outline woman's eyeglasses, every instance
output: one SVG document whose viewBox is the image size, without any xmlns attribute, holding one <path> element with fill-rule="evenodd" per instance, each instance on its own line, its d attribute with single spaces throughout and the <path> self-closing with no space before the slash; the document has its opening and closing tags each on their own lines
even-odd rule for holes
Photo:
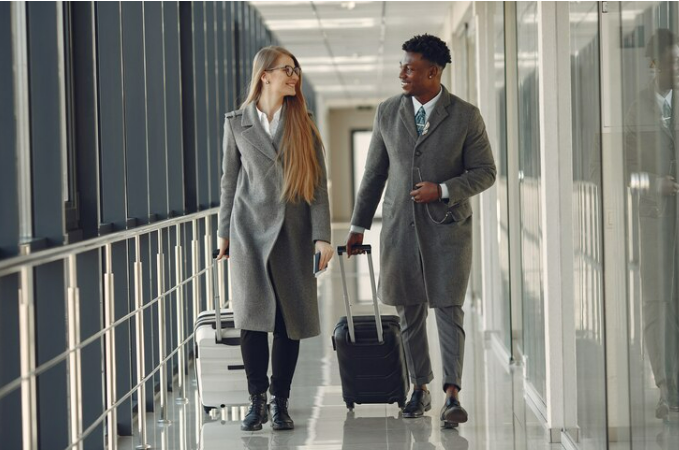
<svg viewBox="0 0 679 450">
<path fill-rule="evenodd" d="M 294 67 L 294 68 L 288 65 L 285 66 L 274 67 L 272 68 L 266 69 L 264 70 L 268 72 L 276 70 L 284 70 L 286 74 L 288 77 L 292 77 L 293 73 L 297 74 L 298 77 L 301 76 L 301 68 L 299 67 Z"/>
</svg>

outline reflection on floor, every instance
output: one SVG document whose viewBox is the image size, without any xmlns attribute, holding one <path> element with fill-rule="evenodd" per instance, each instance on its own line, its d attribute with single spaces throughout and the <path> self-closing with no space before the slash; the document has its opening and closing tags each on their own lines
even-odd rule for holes
<svg viewBox="0 0 679 450">
<path fill-rule="evenodd" d="M 303 341 L 290 401 L 290 412 L 296 424 L 295 430 L 274 432 L 267 424 L 263 430 L 256 432 L 241 432 L 239 422 L 245 409 L 237 407 L 224 409 L 214 419 L 204 413 L 199 403 L 194 378 L 189 381 L 190 403 L 182 406 L 170 401 L 171 425 L 159 426 L 153 414 L 148 414 L 148 442 L 152 447 L 166 450 L 269 449 L 328 450 L 439 449 L 558 449 L 562 445 L 548 444 L 546 433 L 524 400 L 521 368 L 513 368 L 499 358 L 478 328 L 478 317 L 469 305 L 466 309 L 466 342 L 464 384 L 460 399 L 470 414 L 469 422 L 460 426 L 459 430 L 442 429 L 437 416 L 443 402 L 443 392 L 433 396 L 432 410 L 420 419 L 403 419 L 396 405 L 357 405 L 353 413 L 348 412 L 342 399 L 338 368 L 330 337 L 337 319 L 344 314 L 339 262 L 334 260 L 332 266 L 319 280 L 319 299 L 322 321 L 322 336 Z M 367 266 L 352 258 L 345 267 L 349 276 L 349 295 L 358 293 L 359 300 L 354 308 L 354 314 L 372 314 Z M 435 375 L 441 371 L 434 314 L 429 316 L 430 344 Z M 119 449 L 133 449 L 140 443 L 138 437 L 119 438 Z M 394 314 L 393 308 L 381 306 L 381 314 Z M 339 229 L 335 241 L 340 242 L 347 232 Z M 435 379 L 431 386 L 433 393 L 440 389 Z"/>
</svg>

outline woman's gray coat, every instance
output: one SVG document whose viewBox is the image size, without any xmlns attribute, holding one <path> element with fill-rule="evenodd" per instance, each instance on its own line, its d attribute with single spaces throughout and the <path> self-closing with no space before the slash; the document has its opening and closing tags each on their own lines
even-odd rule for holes
<svg viewBox="0 0 679 450">
<path fill-rule="evenodd" d="M 380 238 L 381 252 L 380 299 L 388 305 L 410 305 L 428 303 L 430 307 L 462 306 L 471 269 L 472 251 L 472 231 L 470 198 L 494 184 L 496 170 L 484 123 L 477 108 L 449 93 L 443 86 L 443 91 L 431 114 L 427 133 L 421 136 L 417 134 L 411 97 L 403 95 L 393 97 L 380 104 L 377 111 L 363 179 L 358 193 L 351 224 L 369 229 L 386 182 L 388 181 L 383 206 L 383 220 Z M 413 203 L 409 193 L 419 181 L 445 183 L 449 192 L 449 202 Z"/>
<path fill-rule="evenodd" d="M 313 274 L 314 240 L 330 241 L 330 219 L 325 164 L 321 146 L 317 144 L 317 154 L 322 170 L 322 179 L 316 190 L 314 200 L 310 206 L 307 202 L 291 203 L 281 200 L 283 181 L 283 167 L 277 152 L 280 147 L 285 121 L 285 106 L 273 142 L 259 120 L 255 104 L 251 103 L 245 108 L 227 114 L 224 125 L 223 164 L 218 236 L 230 239 L 230 259 L 232 294 L 231 304 L 233 308 L 236 328 L 269 332 L 274 331 L 276 305 L 275 294 L 279 299 L 289 338 L 298 340 L 320 334 L 316 279 Z"/>
</svg>

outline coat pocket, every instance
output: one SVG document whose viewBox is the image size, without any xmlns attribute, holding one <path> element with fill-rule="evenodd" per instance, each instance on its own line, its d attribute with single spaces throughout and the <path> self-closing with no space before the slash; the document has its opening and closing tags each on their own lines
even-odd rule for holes
<svg viewBox="0 0 679 450">
<path fill-rule="evenodd" d="M 459 225 L 472 215 L 472 209 L 469 200 L 464 200 L 463 202 L 450 206 L 442 202 L 434 202 L 426 204 L 428 215 L 430 220 L 437 224 L 444 225 L 454 224 Z"/>
<path fill-rule="evenodd" d="M 469 199 L 448 208 L 452 216 L 454 222 L 462 222 L 468 218 L 472 215 L 472 210 L 471 205 Z"/>
</svg>

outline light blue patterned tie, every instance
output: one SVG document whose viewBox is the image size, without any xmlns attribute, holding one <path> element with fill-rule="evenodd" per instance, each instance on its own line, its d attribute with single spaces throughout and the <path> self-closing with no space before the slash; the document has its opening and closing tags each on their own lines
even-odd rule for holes
<svg viewBox="0 0 679 450">
<path fill-rule="evenodd" d="M 415 124 L 416 122 L 418 136 L 422 135 L 425 128 L 426 116 L 425 110 L 423 106 L 421 106 L 417 112 L 415 116 Z"/>
<path fill-rule="evenodd" d="M 672 112 L 671 107 L 666 98 L 663 104 L 663 120 L 666 126 L 666 127 L 671 128 L 671 116 Z"/>
</svg>

